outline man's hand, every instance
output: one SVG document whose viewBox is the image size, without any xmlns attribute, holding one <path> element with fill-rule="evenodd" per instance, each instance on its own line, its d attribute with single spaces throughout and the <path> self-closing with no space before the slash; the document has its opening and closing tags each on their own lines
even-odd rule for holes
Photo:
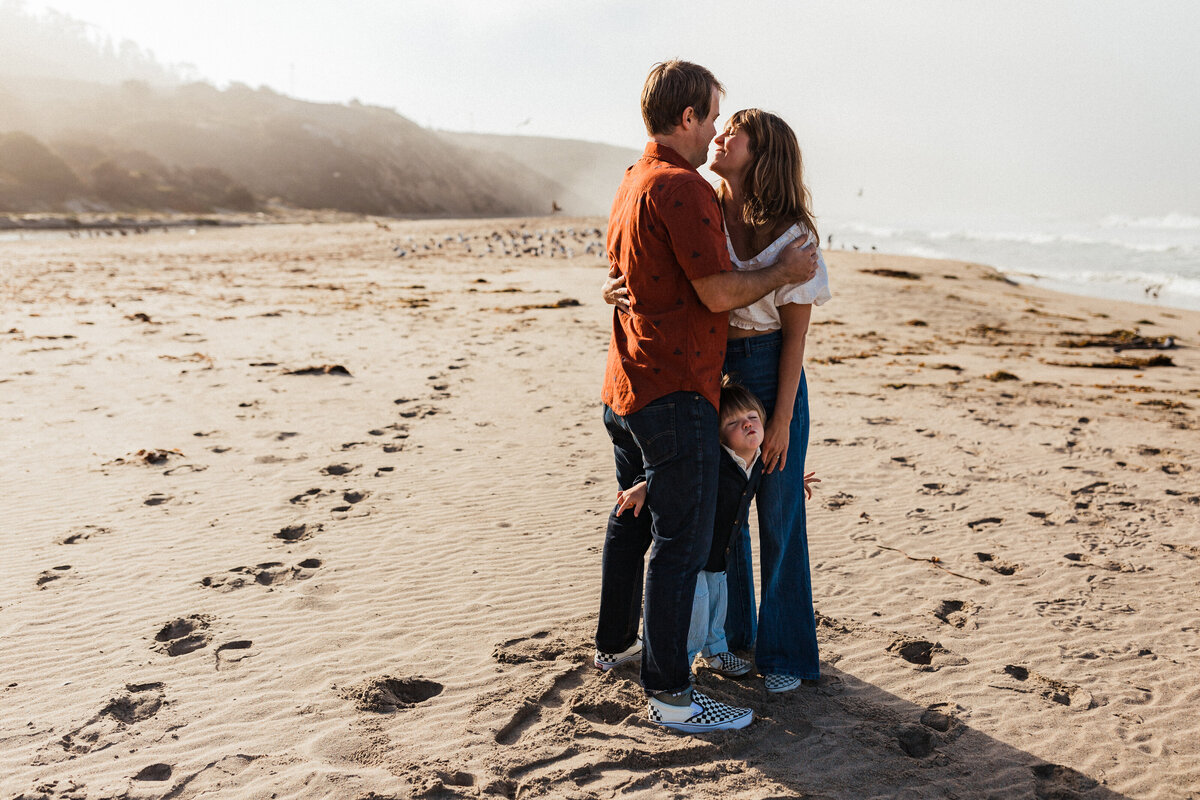
<svg viewBox="0 0 1200 800">
<path fill-rule="evenodd" d="M 619 310 L 630 311 L 630 302 L 628 296 L 628 290 L 625 285 L 626 281 L 625 277 L 619 274 L 618 268 L 614 265 L 610 267 L 607 279 L 602 288 L 602 296 L 607 304 L 615 305 Z"/>
<path fill-rule="evenodd" d="M 785 247 L 776 262 L 783 268 L 786 276 L 786 283 L 802 284 L 806 283 L 814 277 L 818 268 L 818 248 L 811 236 L 805 240 L 797 239 Z"/>
</svg>

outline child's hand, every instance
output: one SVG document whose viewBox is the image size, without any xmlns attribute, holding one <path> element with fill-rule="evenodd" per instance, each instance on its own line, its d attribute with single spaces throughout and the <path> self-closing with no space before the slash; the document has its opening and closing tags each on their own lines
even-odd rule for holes
<svg viewBox="0 0 1200 800">
<path fill-rule="evenodd" d="M 617 505 L 616 512 L 618 516 L 624 513 L 627 509 L 633 508 L 635 518 L 640 514 L 640 511 L 645 502 L 647 491 L 647 481 L 641 481 L 628 489 L 617 493 Z"/>
<path fill-rule="evenodd" d="M 804 476 L 804 489 L 806 496 L 806 500 L 811 499 L 812 497 L 812 491 L 811 484 L 821 483 L 821 479 L 815 477 L 815 471 L 809 473 Z"/>
</svg>

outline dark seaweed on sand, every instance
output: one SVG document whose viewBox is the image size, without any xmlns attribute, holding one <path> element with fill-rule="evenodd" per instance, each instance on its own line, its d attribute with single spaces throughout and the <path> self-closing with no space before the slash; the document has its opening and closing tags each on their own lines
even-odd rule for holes
<svg viewBox="0 0 1200 800">
<path fill-rule="evenodd" d="M 1127 349 L 1148 349 L 1161 350 L 1174 349 L 1178 346 L 1173 335 L 1155 336 L 1143 336 L 1134 331 L 1118 329 L 1102 334 L 1093 334 L 1074 332 L 1064 332 L 1064 336 L 1077 337 L 1060 341 L 1057 346 L 1068 348 L 1110 347 L 1117 352 Z"/>
</svg>

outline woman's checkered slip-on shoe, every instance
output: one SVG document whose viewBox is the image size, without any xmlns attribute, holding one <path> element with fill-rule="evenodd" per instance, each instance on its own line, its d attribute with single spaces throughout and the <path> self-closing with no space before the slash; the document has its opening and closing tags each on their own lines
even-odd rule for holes
<svg viewBox="0 0 1200 800">
<path fill-rule="evenodd" d="M 802 680 L 800 677 L 786 674 L 770 673 L 765 676 L 765 686 L 768 692 L 779 693 L 786 692 L 794 690 L 802 685 Z"/>
<path fill-rule="evenodd" d="M 648 701 L 648 715 L 651 722 L 661 726 L 689 733 L 700 733 L 708 731 L 741 729 L 749 725 L 753 719 L 752 709 L 731 706 L 714 700 L 693 689 L 691 706 L 674 706 L 653 698 Z"/>
<path fill-rule="evenodd" d="M 619 665 L 641 657 L 642 641 L 639 636 L 629 648 L 619 653 L 606 653 L 596 650 L 594 661 L 594 666 L 602 671 L 607 671 Z"/>
<path fill-rule="evenodd" d="M 730 652 L 726 651 L 707 658 L 702 657 L 703 663 L 710 669 L 721 674 L 732 677 L 743 676 L 753 668 L 751 663 L 738 657 Z"/>
</svg>

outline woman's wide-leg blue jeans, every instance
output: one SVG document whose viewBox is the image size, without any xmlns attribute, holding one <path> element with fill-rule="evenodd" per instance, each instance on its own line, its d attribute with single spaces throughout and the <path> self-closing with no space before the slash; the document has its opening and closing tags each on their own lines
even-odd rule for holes
<svg viewBox="0 0 1200 800">
<path fill-rule="evenodd" d="M 756 666 L 761 673 L 783 673 L 807 679 L 818 679 L 820 670 L 808 551 L 803 480 L 809 431 L 808 395 L 805 378 L 802 374 L 791 422 L 786 468 L 764 475 L 755 501 L 758 511 L 761 581 L 761 603 L 756 614 L 749 528 L 744 528 L 731 542 L 727 573 L 729 604 L 725 631 L 732 649 L 754 649 Z M 724 370 L 761 399 L 769 419 L 775 407 L 782 337 L 780 331 L 728 342 Z"/>
</svg>

